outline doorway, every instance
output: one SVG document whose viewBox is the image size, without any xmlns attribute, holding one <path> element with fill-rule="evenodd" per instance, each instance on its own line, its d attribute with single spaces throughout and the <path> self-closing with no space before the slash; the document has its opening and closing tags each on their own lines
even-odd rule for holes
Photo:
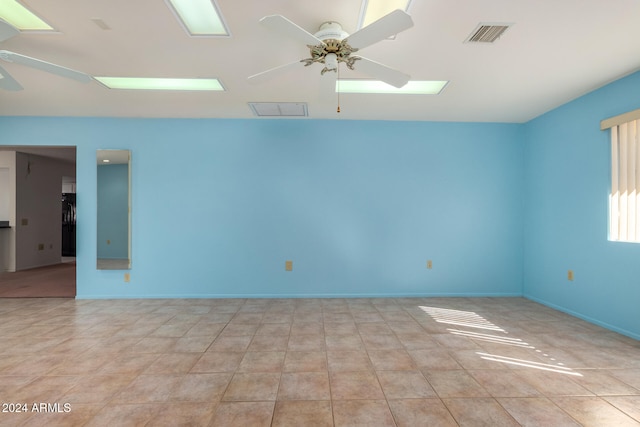
<svg viewBox="0 0 640 427">
<path fill-rule="evenodd" d="M 50 297 L 75 298 L 76 294 L 76 191 L 76 147 L 10 146 L 0 146 L 1 151 L 16 151 L 16 194 L 20 194 L 21 207 L 28 205 L 30 210 L 24 211 L 16 211 L 10 232 L 14 233 L 16 244 L 12 249 L 14 253 L 14 264 L 0 272 L 0 298 Z M 26 198 L 30 203 L 23 203 Z"/>
</svg>

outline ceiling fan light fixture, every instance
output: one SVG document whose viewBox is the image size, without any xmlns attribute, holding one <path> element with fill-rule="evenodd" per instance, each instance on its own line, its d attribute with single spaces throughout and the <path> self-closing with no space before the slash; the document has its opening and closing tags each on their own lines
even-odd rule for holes
<svg viewBox="0 0 640 427">
<path fill-rule="evenodd" d="M 393 11 L 399 9 L 407 12 L 412 0 L 363 0 L 358 24 L 358 29 L 365 27 Z"/>
<path fill-rule="evenodd" d="M 215 0 L 164 0 L 181 23 L 189 35 L 197 37 L 210 37 L 229 36 L 230 34 L 220 12 Z"/>
<path fill-rule="evenodd" d="M 129 77 L 93 77 L 99 82 L 108 88 L 113 89 L 136 90 L 184 91 L 224 91 L 224 88 L 218 79 L 210 79 L 198 78 L 194 79 L 182 78 L 151 78 Z"/>
<path fill-rule="evenodd" d="M 356 79 L 350 80 L 345 79 L 336 82 L 336 92 L 345 93 L 376 94 L 404 94 L 427 95 L 436 95 L 441 93 L 449 81 L 410 81 L 401 88 L 397 88 L 381 81 L 373 80 Z"/>
<path fill-rule="evenodd" d="M 16 0 L 0 0 L 0 18 L 22 31 L 55 31 L 53 27 L 52 27 L 34 13 L 27 8 L 20 2 Z"/>
</svg>

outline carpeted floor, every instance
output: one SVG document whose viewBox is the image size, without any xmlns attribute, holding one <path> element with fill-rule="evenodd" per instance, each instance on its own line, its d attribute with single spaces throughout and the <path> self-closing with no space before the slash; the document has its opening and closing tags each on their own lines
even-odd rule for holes
<svg viewBox="0 0 640 427">
<path fill-rule="evenodd" d="M 73 298 L 76 296 L 76 267 L 75 262 L 66 262 L 60 264 L 20 271 L 12 273 L 0 273 L 0 298 L 50 297 Z"/>
</svg>

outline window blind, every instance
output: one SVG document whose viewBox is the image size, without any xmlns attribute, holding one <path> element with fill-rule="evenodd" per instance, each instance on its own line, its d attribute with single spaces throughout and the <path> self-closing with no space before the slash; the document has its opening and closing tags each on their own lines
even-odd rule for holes
<svg viewBox="0 0 640 427">
<path fill-rule="evenodd" d="M 640 119 L 611 126 L 611 182 L 609 230 L 609 239 L 613 241 L 640 242 Z"/>
</svg>

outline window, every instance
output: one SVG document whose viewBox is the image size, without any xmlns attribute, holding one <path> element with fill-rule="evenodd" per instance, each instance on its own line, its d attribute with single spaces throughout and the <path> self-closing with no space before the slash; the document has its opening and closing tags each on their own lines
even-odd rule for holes
<svg viewBox="0 0 640 427">
<path fill-rule="evenodd" d="M 611 126 L 611 191 L 609 203 L 609 240 L 615 241 L 640 243 L 640 118 Z"/>
</svg>

